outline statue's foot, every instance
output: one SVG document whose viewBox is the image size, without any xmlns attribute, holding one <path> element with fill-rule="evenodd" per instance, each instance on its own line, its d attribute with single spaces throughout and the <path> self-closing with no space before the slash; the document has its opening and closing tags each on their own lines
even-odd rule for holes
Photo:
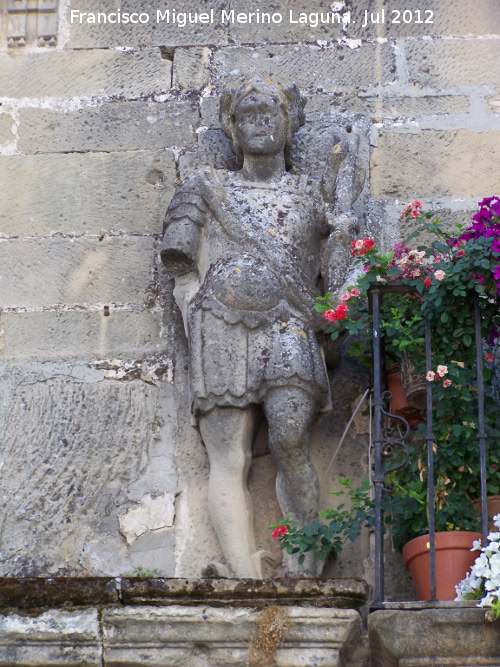
<svg viewBox="0 0 500 667">
<path fill-rule="evenodd" d="M 231 578 L 232 576 L 230 571 L 228 567 L 221 563 L 214 562 L 209 564 L 204 568 L 203 568 L 201 573 L 202 577 L 209 578 Z"/>
<path fill-rule="evenodd" d="M 315 552 L 310 551 L 304 554 L 304 562 L 300 565 L 298 561 L 300 554 L 289 554 L 284 552 L 283 557 L 283 561 L 285 568 L 285 576 L 292 578 L 315 578 L 320 576 L 324 566 L 324 561 L 317 559 Z"/>
</svg>

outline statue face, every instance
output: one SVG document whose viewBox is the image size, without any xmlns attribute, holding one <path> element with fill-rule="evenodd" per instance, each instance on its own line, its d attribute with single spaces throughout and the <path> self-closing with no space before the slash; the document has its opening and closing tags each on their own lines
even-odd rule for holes
<svg viewBox="0 0 500 667">
<path fill-rule="evenodd" d="M 241 101 L 237 108 L 234 126 L 234 135 L 235 141 L 244 154 L 263 155 L 273 155 L 283 151 L 286 143 L 287 129 L 287 123 L 283 112 L 279 104 L 268 96 L 257 93 L 252 93 Z"/>
</svg>

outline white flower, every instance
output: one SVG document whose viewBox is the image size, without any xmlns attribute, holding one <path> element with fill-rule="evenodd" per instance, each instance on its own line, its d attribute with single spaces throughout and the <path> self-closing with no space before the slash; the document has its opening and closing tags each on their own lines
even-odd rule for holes
<svg viewBox="0 0 500 667">
<path fill-rule="evenodd" d="M 441 377 L 447 374 L 448 372 L 448 367 L 444 365 L 438 365 L 437 368 L 437 372 Z"/>
</svg>

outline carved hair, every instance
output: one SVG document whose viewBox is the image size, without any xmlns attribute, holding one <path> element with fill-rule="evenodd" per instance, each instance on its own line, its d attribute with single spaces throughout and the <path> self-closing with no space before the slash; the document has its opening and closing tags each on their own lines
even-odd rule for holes
<svg viewBox="0 0 500 667">
<path fill-rule="evenodd" d="M 293 135 L 300 126 L 304 125 L 305 119 L 304 108 L 307 100 L 300 92 L 296 84 L 292 83 L 285 88 L 256 77 L 241 85 L 237 90 L 229 89 L 222 95 L 220 107 L 220 120 L 224 133 L 235 149 L 238 162 L 242 163 L 243 155 L 234 137 L 234 126 L 237 107 L 243 100 L 254 92 L 269 97 L 273 102 L 278 104 L 283 111 L 287 127 L 287 132 L 285 148 L 285 162 L 288 170 L 292 165 L 290 157 Z"/>
</svg>

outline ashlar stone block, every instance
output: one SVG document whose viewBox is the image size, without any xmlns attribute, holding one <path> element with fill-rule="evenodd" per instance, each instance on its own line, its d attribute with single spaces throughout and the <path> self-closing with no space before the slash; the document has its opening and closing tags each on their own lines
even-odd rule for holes
<svg viewBox="0 0 500 667">
<path fill-rule="evenodd" d="M 144 302 L 146 291 L 152 279 L 152 269 L 154 262 L 154 240 L 149 237 L 109 237 L 0 240 L 0 264 L 1 268 L 0 293 L 0 307 L 48 307 L 58 304 L 74 305 L 78 304 L 109 303 L 119 304 Z"/>
<path fill-rule="evenodd" d="M 75 359 L 127 359 L 140 358 L 162 351 L 166 343 L 162 336 L 162 319 L 160 313 L 142 309 L 133 310 L 115 309 L 111 307 L 109 316 L 105 316 L 103 309 L 95 310 L 44 310 L 40 312 L 11 312 L 3 313 L 0 318 L 0 360 L 7 362 L 40 361 L 63 361 Z"/>
<path fill-rule="evenodd" d="M 37 108 L 25 108 L 19 112 L 20 119 L 18 147 L 22 154 L 101 151 L 119 151 L 143 149 L 158 149 L 170 147 L 187 147 L 196 143 L 195 131 L 199 123 L 199 111 L 195 105 L 187 101 L 153 102 L 135 101 L 131 102 L 108 102 L 95 106 L 83 106 L 78 110 L 41 110 Z"/>
<path fill-rule="evenodd" d="M 16 53 L 0 53 L 0 88 L 2 95 L 11 98 L 42 98 L 46 97 L 59 98 L 68 98 L 78 96 L 121 96 L 127 98 L 133 98 L 145 95 L 166 93 L 170 87 L 172 62 L 162 58 L 160 48 L 147 48 L 139 51 L 108 49 L 58 51 L 48 54 L 38 52 Z"/>
<path fill-rule="evenodd" d="M 371 157 L 371 192 L 374 197 L 396 198 L 406 200 L 415 193 L 422 198 L 449 196 L 456 198 L 481 198 L 495 191 L 498 186 L 498 175 L 500 171 L 500 132 L 494 131 L 477 133 L 467 130 L 461 130 L 449 132 L 425 130 L 409 138 L 407 134 L 385 132 L 378 140 L 378 146 L 373 149 Z"/>
<path fill-rule="evenodd" d="M 69 234 L 100 234 L 122 230 L 129 233 L 142 234 L 160 233 L 163 219 L 168 203 L 173 195 L 176 172 L 174 155 L 170 150 L 130 151 L 114 153 L 102 153 L 0 156 L 0 236 L 17 236 L 21 237 L 48 236 L 56 233 Z"/>
<path fill-rule="evenodd" d="M 410 40 L 406 41 L 405 48 L 410 82 L 423 86 L 429 86 L 441 90 L 445 90 L 461 86 L 500 86 L 500 39 L 492 39 L 467 39 L 416 41 Z M 495 11 L 500 12 L 498 5 Z M 493 26 L 493 17 L 490 18 Z"/>
<path fill-rule="evenodd" d="M 227 5 L 221 0 L 213 0 L 208 8 L 198 0 L 186 0 L 181 4 L 175 6 L 160 4 L 156 5 L 145 0 L 125 0 L 120 3 L 121 14 L 128 13 L 145 13 L 142 17 L 134 17 L 134 22 L 117 22 L 113 23 L 98 17 L 99 13 L 108 15 L 117 11 L 117 4 L 112 0 L 82 0 L 77 7 L 68 5 L 64 13 L 64 17 L 70 31 L 69 48 L 107 48 L 127 46 L 132 47 L 146 44 L 159 47 L 166 45 L 170 47 L 177 46 L 227 44 L 228 38 L 228 30 L 219 20 L 221 9 Z M 196 22 L 195 13 L 206 12 L 214 9 L 214 22 L 202 22 L 199 16 Z M 80 18 L 79 14 L 71 14 L 72 9 L 86 14 Z M 176 8 L 177 20 L 173 18 L 172 8 Z M 170 21 L 167 20 L 166 9 L 170 9 Z M 184 26 L 184 18 L 177 15 L 187 13 Z M 188 19 L 190 11 L 193 23 Z M 93 19 L 88 14 L 94 14 Z"/>
<path fill-rule="evenodd" d="M 444 665 L 452 667 L 478 667 L 482 665 L 500 665 L 500 637 L 496 623 L 485 621 L 486 609 L 461 607 L 459 603 L 453 608 L 414 610 L 382 610 L 373 612 L 368 619 L 371 660 L 372 667 L 430 667 L 434 665 Z"/>
<path fill-rule="evenodd" d="M 145 660 L 152 667 L 184 667 L 188 665 L 203 665 L 209 667 L 240 667 L 248 660 L 248 648 L 259 618 L 259 612 L 249 608 L 229 609 L 209 607 L 183 607 L 174 605 L 160 608 L 146 607 L 107 609 L 103 612 L 104 662 L 110 667 L 143 665 Z M 350 655 L 361 635 L 361 617 L 356 610 L 323 609 L 292 607 L 286 607 L 286 613 L 290 623 L 276 652 L 277 667 L 348 667 Z"/>
<path fill-rule="evenodd" d="M 257 74 L 283 84 L 293 81 L 298 85 L 302 92 L 315 92 L 319 90 L 325 92 L 348 91 L 356 92 L 363 87 L 367 87 L 376 83 L 390 83 L 394 81 L 394 74 L 392 70 L 394 58 L 390 44 L 365 44 L 353 50 L 347 46 L 320 47 L 316 45 L 300 45 L 291 49 L 285 46 L 228 47 L 220 50 L 214 58 L 214 71 L 217 77 L 216 83 L 221 89 L 227 85 L 236 86 Z"/>
<path fill-rule="evenodd" d="M 100 667 L 102 663 L 98 616 L 97 609 L 85 609 L 77 611 L 52 610 L 44 612 L 38 616 L 24 616 L 17 614 L 0 617 L 0 664 L 5 667 L 13 666 L 22 667 L 45 667 L 49 665 L 56 665 L 60 667 Z"/>
</svg>

